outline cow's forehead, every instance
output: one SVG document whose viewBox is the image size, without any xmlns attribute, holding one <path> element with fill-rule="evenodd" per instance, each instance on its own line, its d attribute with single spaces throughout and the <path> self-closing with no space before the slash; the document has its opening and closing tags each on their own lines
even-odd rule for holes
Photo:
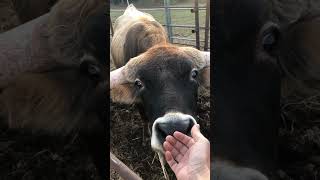
<svg viewBox="0 0 320 180">
<path fill-rule="evenodd" d="M 173 60 L 178 61 L 190 61 L 191 64 L 191 57 L 182 50 L 177 47 L 171 46 L 160 46 L 158 47 L 152 48 L 148 50 L 148 51 L 137 57 L 130 60 L 128 63 L 130 66 L 138 68 L 151 66 L 156 64 L 159 65 L 161 64 L 164 65 L 173 61 Z"/>
<path fill-rule="evenodd" d="M 206 61 L 204 61 L 200 51 L 194 48 L 188 47 L 181 47 L 164 44 L 165 45 L 160 45 L 152 47 L 146 52 L 140 55 L 129 60 L 129 62 L 125 65 L 124 70 L 124 74 L 128 82 L 134 82 L 137 77 L 138 70 L 143 68 L 150 69 L 149 71 L 152 71 L 152 67 L 165 67 L 166 65 L 171 67 L 176 68 L 180 66 L 183 67 L 187 67 L 186 64 L 189 64 L 189 70 L 192 68 L 198 68 L 200 69 L 206 65 Z M 184 69 L 179 69 L 182 70 Z"/>
<path fill-rule="evenodd" d="M 169 56 L 165 57 L 158 57 L 154 58 L 146 63 L 137 68 L 137 70 L 136 75 L 149 76 L 153 74 L 158 74 L 156 75 L 164 74 L 162 75 L 169 74 L 174 74 L 178 75 L 179 74 L 183 74 L 190 71 L 193 67 L 192 61 L 187 58 L 183 57 L 172 56 Z"/>
<path fill-rule="evenodd" d="M 177 71 L 177 73 L 185 70 L 189 70 L 193 67 L 195 66 L 192 61 L 192 57 L 187 54 L 183 51 L 176 47 L 169 46 L 169 47 L 165 46 L 164 47 L 160 47 L 154 48 L 151 49 L 139 56 L 131 59 L 127 64 L 127 69 L 129 77 L 130 76 L 136 76 L 138 72 L 154 71 L 152 73 L 156 73 L 160 71 Z"/>
</svg>

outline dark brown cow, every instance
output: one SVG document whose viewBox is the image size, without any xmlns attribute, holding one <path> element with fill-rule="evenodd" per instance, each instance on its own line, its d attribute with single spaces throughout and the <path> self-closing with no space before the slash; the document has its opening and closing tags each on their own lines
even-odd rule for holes
<svg viewBox="0 0 320 180">
<path fill-rule="evenodd" d="M 216 57 L 214 75 L 215 118 L 213 133 L 214 144 L 213 149 L 214 158 L 213 167 L 213 177 L 221 180 L 260 179 L 272 179 L 272 175 L 277 167 L 277 134 L 279 118 L 280 82 L 281 78 L 285 97 L 293 92 L 306 97 L 315 95 L 319 93 L 320 68 L 319 53 L 320 45 L 317 38 L 320 31 L 319 13 L 313 13 L 303 16 L 299 20 L 279 29 L 276 25 L 270 22 L 270 8 L 267 1 L 242 1 L 228 0 L 217 6 L 215 24 L 217 28 L 216 35 Z M 238 21 L 239 18 L 247 21 Z"/>
<path fill-rule="evenodd" d="M 49 13 L 14 29 L 0 35 L 0 119 L 6 120 L 0 123 L 11 129 L 26 129 L 35 132 L 43 132 L 55 135 L 66 136 L 77 133 L 88 143 L 89 150 L 93 157 L 102 178 L 106 180 L 107 164 L 107 145 L 105 123 L 106 125 L 107 95 L 107 57 L 108 33 L 106 12 L 107 8 L 105 0 L 60 0 Z"/>
<path fill-rule="evenodd" d="M 215 61 L 213 73 L 213 92 L 215 112 L 212 132 L 213 146 L 212 152 L 213 156 L 212 173 L 213 179 L 226 180 L 265 180 L 271 178 L 273 173 L 277 167 L 276 153 L 278 130 L 278 126 L 280 115 L 280 72 L 277 61 L 276 50 L 280 34 L 279 29 L 274 23 L 270 22 L 270 7 L 267 0 L 225 0 L 216 2 L 215 7 L 214 26 L 216 29 L 214 37 L 216 37 L 214 46 L 215 54 Z"/>
</svg>

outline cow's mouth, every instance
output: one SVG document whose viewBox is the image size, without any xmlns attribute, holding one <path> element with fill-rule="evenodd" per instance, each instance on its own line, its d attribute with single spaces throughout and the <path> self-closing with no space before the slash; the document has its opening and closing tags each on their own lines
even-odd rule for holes
<svg viewBox="0 0 320 180">
<path fill-rule="evenodd" d="M 177 112 L 172 112 L 165 114 L 163 117 L 157 118 L 153 124 L 152 129 L 151 146 L 154 151 L 164 153 L 163 148 L 163 142 L 164 142 L 167 135 L 173 135 L 174 132 L 177 131 L 181 132 L 190 136 L 191 134 L 191 129 L 193 125 L 197 123 L 195 119 L 192 116 L 185 114 Z"/>
</svg>

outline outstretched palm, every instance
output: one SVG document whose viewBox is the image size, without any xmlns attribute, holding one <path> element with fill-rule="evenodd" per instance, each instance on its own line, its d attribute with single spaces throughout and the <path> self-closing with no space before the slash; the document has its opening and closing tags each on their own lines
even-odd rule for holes
<svg viewBox="0 0 320 180">
<path fill-rule="evenodd" d="M 176 175 L 177 179 L 181 179 L 185 180 L 192 179 L 198 179 L 195 177 L 209 171 L 210 161 L 210 144 L 208 140 L 200 133 L 199 129 L 196 124 L 191 130 L 192 134 L 192 138 L 186 135 L 179 132 L 175 132 L 172 137 L 171 135 L 166 137 L 166 141 L 164 143 L 164 148 L 166 152 L 165 155 L 167 161 L 169 165 Z"/>
</svg>

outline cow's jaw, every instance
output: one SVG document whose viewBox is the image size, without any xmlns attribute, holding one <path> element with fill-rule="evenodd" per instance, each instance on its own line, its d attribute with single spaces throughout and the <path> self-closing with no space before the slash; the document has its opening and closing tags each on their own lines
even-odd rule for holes
<svg viewBox="0 0 320 180">
<path fill-rule="evenodd" d="M 163 132 L 160 132 L 159 127 L 158 129 L 159 124 L 164 123 L 169 123 L 167 124 L 174 123 L 191 123 L 189 128 L 190 130 L 187 135 L 191 136 L 191 129 L 194 124 L 197 124 L 196 120 L 190 115 L 185 114 L 178 112 L 171 112 L 167 113 L 163 116 L 156 119 L 153 124 L 152 128 L 151 145 L 152 149 L 157 152 L 160 153 L 164 154 L 163 143 L 165 139 L 164 135 L 163 137 Z M 179 131 L 179 129 L 172 129 L 168 131 L 171 131 L 170 135 L 173 135 L 174 131 Z"/>
</svg>

